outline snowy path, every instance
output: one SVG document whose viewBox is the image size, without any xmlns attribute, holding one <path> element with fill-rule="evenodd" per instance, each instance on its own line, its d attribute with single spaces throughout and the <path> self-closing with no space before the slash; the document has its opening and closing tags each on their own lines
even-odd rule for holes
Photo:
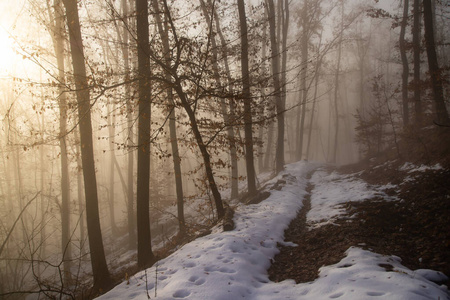
<svg viewBox="0 0 450 300">
<path fill-rule="evenodd" d="M 356 248 L 350 248 L 347 253 L 349 255 L 336 265 L 321 268 L 321 277 L 312 283 L 298 284 L 291 280 L 275 283 L 269 281 L 267 271 L 273 258 L 278 251 L 276 243 L 283 243 L 284 231 L 302 206 L 302 200 L 306 193 L 307 174 L 317 167 L 312 164 L 300 162 L 286 166 L 286 171 L 270 181 L 267 186 L 272 186 L 280 180 L 286 182 L 281 190 L 270 190 L 271 196 L 260 204 L 238 207 L 234 219 L 236 226 L 235 230 L 222 233 L 219 227 L 215 228 L 212 234 L 198 239 L 184 246 L 166 259 L 159 261 L 157 265 L 135 275 L 98 299 L 149 299 L 201 299 L 231 300 L 236 299 L 327 299 L 331 298 L 350 299 L 371 299 L 376 296 L 392 299 L 448 299 L 446 291 L 428 281 L 423 276 L 438 276 L 434 271 L 421 271 L 420 275 L 402 267 L 398 257 L 386 257 Z M 310 180 L 316 185 L 311 198 L 312 202 L 311 216 L 313 220 L 321 220 L 323 216 L 333 219 L 333 198 L 344 191 L 357 195 L 367 190 L 367 186 L 358 184 L 352 179 L 340 177 L 336 174 L 329 174 L 319 170 Z M 387 272 L 379 264 L 392 264 L 397 272 Z"/>
</svg>

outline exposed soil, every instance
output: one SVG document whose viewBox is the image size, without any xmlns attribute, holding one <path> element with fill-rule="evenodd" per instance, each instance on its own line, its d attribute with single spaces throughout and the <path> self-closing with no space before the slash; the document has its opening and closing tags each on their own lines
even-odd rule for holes
<svg viewBox="0 0 450 300">
<path fill-rule="evenodd" d="M 269 270 L 270 279 L 274 281 L 293 279 L 298 283 L 312 281 L 318 277 L 318 271 L 321 266 L 337 263 L 345 256 L 344 252 L 351 246 L 356 246 L 386 255 L 395 255 L 401 257 L 403 265 L 411 269 L 430 269 L 441 271 L 450 277 L 450 169 L 410 173 L 398 170 L 400 162 L 395 163 L 386 163 L 380 167 L 372 168 L 362 164 L 344 167 L 337 171 L 344 173 L 352 173 L 362 170 L 359 176 L 371 184 L 401 184 L 398 188 L 387 191 L 391 195 L 397 196 L 399 200 L 387 201 L 381 198 L 375 198 L 362 202 L 348 202 L 344 206 L 349 214 L 332 224 L 309 230 L 306 225 L 306 214 L 310 207 L 309 197 L 304 198 L 304 207 L 285 232 L 285 240 L 296 243 L 298 247 L 279 246 L 281 252 L 274 258 L 274 262 Z"/>
</svg>

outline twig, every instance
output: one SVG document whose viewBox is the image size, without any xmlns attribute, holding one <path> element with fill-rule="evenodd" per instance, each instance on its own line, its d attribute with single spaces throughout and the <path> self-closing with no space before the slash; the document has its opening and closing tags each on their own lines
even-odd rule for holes
<svg viewBox="0 0 450 300">
<path fill-rule="evenodd" d="M 156 262 L 155 265 L 155 294 L 154 292 L 155 299 L 157 296 L 157 285 L 158 281 L 157 272 L 158 266 L 158 262 Z"/>
<path fill-rule="evenodd" d="M 147 269 L 144 270 L 145 274 L 145 279 L 146 287 L 147 299 L 151 299 L 149 294 L 148 283 L 147 273 Z"/>
<path fill-rule="evenodd" d="M 23 208 L 16 219 L 8 233 L 0 248 L 0 255 L 1 255 L 7 242 L 13 231 L 17 223 L 21 218 L 22 215 L 26 209 L 37 197 L 40 193 L 40 192 L 41 191 L 37 192 L 35 196 L 30 200 L 28 202 Z"/>
</svg>

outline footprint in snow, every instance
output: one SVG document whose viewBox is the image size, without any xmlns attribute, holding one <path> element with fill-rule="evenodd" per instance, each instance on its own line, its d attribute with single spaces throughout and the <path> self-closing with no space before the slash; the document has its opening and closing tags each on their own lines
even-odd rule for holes
<svg viewBox="0 0 450 300">
<path fill-rule="evenodd" d="M 187 268 L 191 268 L 196 266 L 197 265 L 193 262 L 190 262 L 183 264 L 183 267 Z"/>
<path fill-rule="evenodd" d="M 165 272 L 166 275 L 171 275 L 175 274 L 178 270 L 174 269 L 171 269 Z"/>
<path fill-rule="evenodd" d="M 198 286 L 203 284 L 207 281 L 203 278 L 199 278 L 201 277 L 195 275 L 191 276 L 188 280 L 192 283 Z"/>
<path fill-rule="evenodd" d="M 177 290 L 173 295 L 174 298 L 182 298 L 180 299 L 188 297 L 190 294 L 191 293 L 187 290 Z"/>
<path fill-rule="evenodd" d="M 329 298 L 335 299 L 340 297 L 345 294 L 341 292 L 338 293 L 336 293 L 334 294 L 329 296 Z"/>
<path fill-rule="evenodd" d="M 227 268 L 228 267 L 223 267 L 219 269 L 219 272 L 231 274 L 235 273 L 237 272 L 233 269 Z"/>
<path fill-rule="evenodd" d="M 386 294 L 382 292 L 381 292 L 367 292 L 366 294 L 369 296 L 382 296 Z"/>
</svg>

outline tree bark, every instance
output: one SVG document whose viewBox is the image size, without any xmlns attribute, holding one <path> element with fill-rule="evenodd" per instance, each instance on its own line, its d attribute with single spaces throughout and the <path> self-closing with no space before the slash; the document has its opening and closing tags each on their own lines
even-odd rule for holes
<svg viewBox="0 0 450 300">
<path fill-rule="evenodd" d="M 424 14 L 425 35 L 425 39 L 428 62 L 429 71 L 431 79 L 433 95 L 435 104 L 435 109 L 437 120 L 438 125 L 450 125 L 448 112 L 446 106 L 444 97 L 442 75 L 438 62 L 435 44 L 434 36 L 433 13 L 431 0 L 423 0 Z"/>
<path fill-rule="evenodd" d="M 297 152 L 297 160 L 301 160 L 303 155 L 303 147 L 304 127 L 306 116 L 306 108 L 308 92 L 307 85 L 307 81 L 308 57 L 309 27 L 307 18 L 308 0 L 304 0 L 302 12 L 302 29 L 303 27 L 301 42 L 301 71 L 300 75 L 301 81 L 301 92 L 302 96 L 301 103 L 301 112 L 302 110 L 300 121 L 299 140 Z"/>
<path fill-rule="evenodd" d="M 110 218 L 111 230 L 114 237 L 117 234 L 118 230 L 115 219 L 115 163 L 114 165 L 115 157 L 115 112 L 115 103 L 108 102 L 107 105 L 107 123 L 109 134 L 109 139 L 111 139 L 109 143 L 109 152 L 110 160 L 109 164 L 111 169 L 110 168 L 109 181 L 109 196 L 108 198 L 110 210 Z M 111 112 L 111 105 L 113 106 Z"/>
<path fill-rule="evenodd" d="M 421 32 L 421 21 L 420 4 L 420 0 L 414 0 L 413 13 L 414 20 L 413 29 L 413 49 L 414 71 L 413 79 L 414 93 L 414 107 L 416 120 L 415 121 L 416 125 L 420 125 L 422 118 L 422 114 L 421 93 L 420 64 L 421 64 L 420 59 L 421 44 L 420 40 Z"/>
<path fill-rule="evenodd" d="M 70 45 L 71 51 L 77 99 L 81 146 L 81 152 L 84 182 L 85 188 L 86 210 L 87 224 L 92 268 L 94 280 L 94 289 L 99 290 L 99 289 L 106 290 L 112 283 L 106 262 L 100 225 L 95 167 L 92 133 L 90 94 L 86 74 L 82 40 L 78 12 L 76 0 L 63 0 L 66 10 L 67 22 L 69 30 Z"/>
<path fill-rule="evenodd" d="M 252 110 L 251 105 L 252 101 L 250 91 L 250 77 L 249 70 L 248 47 L 248 42 L 247 25 L 244 0 L 237 0 L 240 23 L 241 45 L 241 68 L 243 88 L 242 96 L 244 101 L 244 123 L 245 139 L 247 180 L 249 196 L 256 193 L 256 179 L 254 164 L 253 139 L 252 124 Z"/>
<path fill-rule="evenodd" d="M 283 104 L 281 95 L 280 76 L 279 78 L 280 67 L 278 45 L 276 37 L 275 14 L 275 8 L 273 0 L 267 0 L 270 37 L 271 45 L 272 57 L 271 61 L 272 71 L 272 75 L 274 86 L 274 93 L 276 106 L 277 120 L 277 131 L 276 162 L 276 171 L 277 173 L 281 172 L 284 168 L 284 122 L 285 124 L 284 116 L 284 112 L 285 108 Z"/>
<path fill-rule="evenodd" d="M 127 143 L 128 148 L 127 159 L 128 163 L 127 172 L 127 217 L 128 223 L 129 249 L 136 249 L 136 217 L 134 211 L 134 151 L 130 150 L 134 147 L 133 137 L 134 131 L 133 132 L 134 117 L 131 94 L 131 88 L 129 82 L 125 86 L 125 96 L 127 116 L 127 126 L 128 130 Z M 128 82 L 130 78 L 129 53 L 128 15 L 129 11 L 128 6 L 128 0 L 121 0 L 121 4 L 124 27 L 122 38 L 122 53 L 124 64 L 125 82 Z"/>
<path fill-rule="evenodd" d="M 267 21 L 265 21 L 262 26 L 263 26 L 261 52 L 261 56 L 262 62 L 259 74 L 263 79 L 266 75 L 267 77 L 266 70 L 266 61 L 267 57 L 266 53 L 267 29 Z M 263 155 L 264 151 L 263 135 L 265 126 L 260 125 L 259 130 L 259 136 L 260 142 L 258 162 L 258 168 L 260 173 L 265 170 L 264 160 L 266 155 Z M 265 85 L 260 87 L 261 98 L 265 100 L 266 96 Z M 262 109 L 262 115 L 265 116 L 265 111 L 266 109 L 270 115 L 271 112 L 269 108 L 268 110 L 265 104 Z M 267 12 L 265 12 L 265 16 L 267 19 Z M 267 145 L 267 140 L 266 143 Z"/>
<path fill-rule="evenodd" d="M 210 157 L 207 147 L 204 143 L 196 121 L 195 114 L 190 106 L 185 93 L 182 88 L 181 82 L 177 78 L 174 84 L 174 88 L 180 98 L 182 105 L 188 115 L 193 133 L 202 156 L 204 163 L 205 170 L 209 185 L 215 202 L 218 218 L 222 218 L 224 215 L 224 209 L 221 196 L 215 181 L 214 175 L 211 164 Z"/>
<path fill-rule="evenodd" d="M 409 123 L 409 111 L 408 86 L 409 68 L 408 61 L 406 53 L 406 48 L 405 35 L 407 23 L 409 7 L 409 0 L 404 0 L 404 7 L 399 40 L 399 45 L 402 64 L 403 69 L 402 72 L 402 102 L 403 124 L 406 127 Z"/>
<path fill-rule="evenodd" d="M 342 51 L 342 45 L 344 25 L 344 3 L 342 0 L 341 9 L 341 28 L 339 40 L 338 45 L 338 55 L 336 65 L 335 81 L 334 96 L 334 102 L 335 122 L 335 126 L 334 143 L 332 161 L 335 164 L 337 160 L 338 144 L 339 124 L 339 111 L 338 107 L 339 93 L 339 79 L 340 67 Z"/>
<path fill-rule="evenodd" d="M 289 29 L 290 14 L 289 9 L 289 0 L 279 0 L 281 5 L 282 23 L 282 34 L 281 49 L 282 53 L 281 58 L 282 58 L 281 65 L 281 108 L 283 115 L 283 125 L 284 123 L 284 112 L 286 104 L 287 90 L 287 82 L 286 80 L 287 72 L 286 68 L 287 64 L 287 41 Z M 283 128 L 283 148 L 278 151 L 283 151 L 283 160 L 278 161 L 279 166 L 278 167 L 281 171 L 284 167 L 284 125 Z"/>
<path fill-rule="evenodd" d="M 142 269 L 148 267 L 154 262 L 155 258 L 151 248 L 151 238 L 149 208 L 150 158 L 150 141 L 151 107 L 150 63 L 149 54 L 150 50 L 149 45 L 149 39 L 148 2 L 145 0 L 136 0 L 137 35 L 139 90 L 139 106 L 138 129 L 138 156 L 137 179 L 137 251 L 138 267 Z"/>
<path fill-rule="evenodd" d="M 85 242 L 86 240 L 85 209 L 83 204 L 85 201 L 83 194 L 83 189 L 82 168 L 81 155 L 81 151 L 79 143 L 80 138 L 79 137 L 79 131 L 76 127 L 74 131 L 76 140 L 75 149 L 75 153 L 77 165 L 77 190 L 78 206 L 80 222 L 79 225 L 80 238 L 80 242 L 79 246 L 80 248 L 80 252 L 82 255 L 86 254 Z"/>
<path fill-rule="evenodd" d="M 309 161 L 309 155 L 311 148 L 311 141 L 313 129 L 313 124 L 316 105 L 317 99 L 318 86 L 319 82 L 319 77 L 318 73 L 320 68 L 321 63 L 321 59 L 316 60 L 315 76 L 314 91 L 313 98 L 312 102 L 311 117 L 309 125 L 309 130 L 307 143 L 306 150 L 306 154 L 305 159 Z M 322 38 L 322 32 L 320 35 L 320 42 Z"/>
</svg>

